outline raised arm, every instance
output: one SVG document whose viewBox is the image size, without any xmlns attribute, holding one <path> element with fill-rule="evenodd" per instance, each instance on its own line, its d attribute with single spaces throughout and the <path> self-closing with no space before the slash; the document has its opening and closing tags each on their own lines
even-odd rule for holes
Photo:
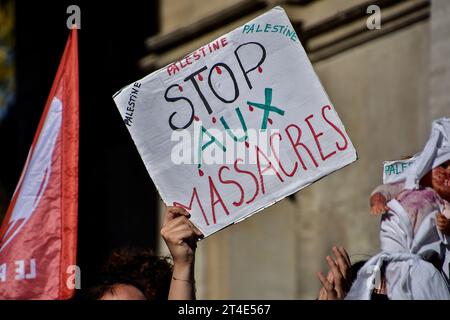
<svg viewBox="0 0 450 320">
<path fill-rule="evenodd" d="M 202 233 L 195 227 L 189 219 L 190 215 L 186 210 L 178 207 L 167 207 L 164 216 L 163 226 L 161 230 L 161 234 L 168 247 L 173 259 L 174 265 L 168 300 L 195 300 L 195 279 L 194 275 L 195 253 L 198 239 L 203 237 Z"/>
</svg>

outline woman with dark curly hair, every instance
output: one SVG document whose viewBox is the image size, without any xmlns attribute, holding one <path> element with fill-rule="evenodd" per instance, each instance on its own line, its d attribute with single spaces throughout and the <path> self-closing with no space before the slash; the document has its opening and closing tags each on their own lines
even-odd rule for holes
<svg viewBox="0 0 450 320">
<path fill-rule="evenodd" d="M 161 234 L 168 247 L 173 259 L 173 267 L 169 258 L 156 256 L 151 250 L 134 248 L 122 248 L 112 253 L 102 271 L 103 277 L 102 283 L 89 291 L 89 297 L 102 300 L 165 300 L 170 299 L 183 300 L 195 299 L 195 287 L 194 270 L 196 243 L 203 235 L 189 220 L 189 214 L 185 209 L 174 207 L 168 207 L 165 212 L 163 226 Z"/>
<path fill-rule="evenodd" d="M 122 248 L 113 252 L 102 269 L 102 283 L 90 290 L 90 296 L 95 299 L 108 300 L 163 300 L 167 299 L 169 290 L 172 272 L 172 266 L 168 258 L 155 256 L 151 250 L 134 248 Z"/>
</svg>

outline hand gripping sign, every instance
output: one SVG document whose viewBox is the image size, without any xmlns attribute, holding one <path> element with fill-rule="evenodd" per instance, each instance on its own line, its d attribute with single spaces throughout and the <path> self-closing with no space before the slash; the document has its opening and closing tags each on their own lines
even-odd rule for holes
<svg viewBox="0 0 450 320">
<path fill-rule="evenodd" d="M 114 95 L 114 100 L 143 160 L 165 204 L 185 207 L 191 214 L 191 221 L 207 236 L 257 212 L 356 160 L 356 152 L 310 63 L 287 16 L 281 7 L 277 7 L 189 54 L 183 58 L 127 86 Z"/>
</svg>

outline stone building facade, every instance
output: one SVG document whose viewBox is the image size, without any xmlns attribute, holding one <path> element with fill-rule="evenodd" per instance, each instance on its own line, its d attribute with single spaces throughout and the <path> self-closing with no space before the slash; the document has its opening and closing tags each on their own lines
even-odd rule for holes
<svg viewBox="0 0 450 320">
<path fill-rule="evenodd" d="M 348 250 L 353 261 L 362 260 L 377 252 L 379 219 L 369 216 L 368 209 L 369 193 L 382 179 L 382 161 L 396 159 L 419 152 L 427 138 L 432 118 L 450 115 L 450 2 L 446 0 L 373 1 L 359 0 L 320 0 L 301 5 L 286 1 L 282 5 L 292 21 L 301 21 L 301 30 L 312 30 L 314 26 L 330 24 L 328 30 L 308 40 L 308 52 L 316 71 L 358 152 L 359 161 L 325 178 L 296 194 L 295 199 L 286 199 L 254 216 L 199 243 L 196 273 L 199 299 L 315 299 L 320 285 L 314 272 L 326 270 L 325 256 L 329 254 L 333 244 L 342 245 Z M 166 34 L 240 2 L 239 0 L 160 0 L 161 33 Z M 168 63 L 246 22 L 280 1 L 269 1 L 269 7 L 252 13 L 165 52 L 144 57 L 140 62 L 144 69 L 152 61 Z M 336 21 L 347 13 L 347 19 L 354 7 L 367 6 L 371 3 L 390 4 L 381 8 L 381 29 L 364 31 L 369 14 L 337 27 L 330 21 Z M 161 252 L 167 249 L 161 243 Z"/>
</svg>

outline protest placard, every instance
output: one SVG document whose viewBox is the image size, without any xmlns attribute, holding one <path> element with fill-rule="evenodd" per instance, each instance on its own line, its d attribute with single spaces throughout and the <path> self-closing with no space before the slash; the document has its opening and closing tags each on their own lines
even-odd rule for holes
<svg viewBox="0 0 450 320">
<path fill-rule="evenodd" d="M 276 7 L 259 17 L 202 47 L 179 60 L 127 86 L 114 95 L 115 102 L 151 177 L 165 203 L 186 208 L 191 214 L 191 220 L 206 236 L 259 211 L 357 159 L 356 152 L 336 112 L 315 73 L 287 16 L 281 7 Z"/>
</svg>

